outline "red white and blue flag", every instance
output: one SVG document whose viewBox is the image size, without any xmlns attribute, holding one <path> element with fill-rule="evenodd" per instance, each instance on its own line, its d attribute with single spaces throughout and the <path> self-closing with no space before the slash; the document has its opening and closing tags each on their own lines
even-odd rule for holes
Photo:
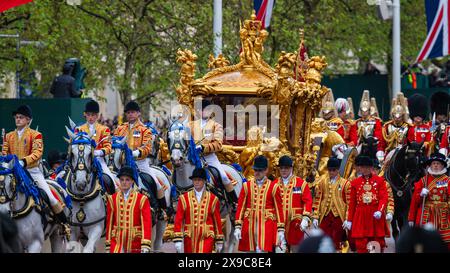
<svg viewBox="0 0 450 273">
<path fill-rule="evenodd" d="M 0 13 L 1 13 L 5 11 L 14 7 L 28 3 L 34 1 L 32 0 L 0 0 Z"/>
<path fill-rule="evenodd" d="M 447 56 L 449 53 L 449 37 L 450 39 L 449 30 L 449 22 L 450 18 L 449 13 L 450 6 L 448 0 L 425 0 L 425 4 L 427 20 L 427 36 L 425 41 L 416 60 L 416 63 L 423 61 L 421 60 L 436 58 L 436 57 Z"/>
<path fill-rule="evenodd" d="M 261 21 L 262 22 L 262 26 L 263 28 L 267 28 L 270 26 L 270 22 L 274 5 L 274 0 L 254 0 L 254 8 L 256 13 L 257 19 Z"/>
</svg>

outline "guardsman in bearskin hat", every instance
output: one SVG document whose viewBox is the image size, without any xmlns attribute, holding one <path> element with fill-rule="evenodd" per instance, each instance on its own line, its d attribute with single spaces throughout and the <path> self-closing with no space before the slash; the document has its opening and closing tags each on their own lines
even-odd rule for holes
<svg viewBox="0 0 450 273">
<path fill-rule="evenodd" d="M 137 102 L 131 101 L 126 104 L 124 111 L 127 121 L 119 126 L 114 132 L 115 136 L 127 137 L 127 145 L 132 151 L 132 155 L 136 160 L 136 164 L 141 172 L 143 172 L 151 176 L 155 182 L 157 189 L 157 199 L 162 200 L 164 199 L 164 192 L 165 190 L 150 167 L 148 155 L 150 154 L 152 147 L 152 135 L 151 130 L 142 123 L 140 119 L 140 108 Z"/>
<path fill-rule="evenodd" d="M 278 184 L 283 200 L 283 208 L 285 221 L 286 239 L 289 248 L 292 252 L 302 240 L 304 235 L 303 233 L 307 228 L 311 222 L 312 210 L 312 196 L 307 182 L 293 174 L 293 161 L 291 157 L 285 155 L 279 158 L 278 166 L 280 170 L 281 177 L 280 177 L 273 181 Z"/>
<path fill-rule="evenodd" d="M 399 93 L 396 98 L 393 98 L 391 106 L 391 119 L 383 125 L 382 133 L 383 137 L 381 141 L 385 144 L 382 145 L 385 147 L 385 154 L 388 155 L 391 151 L 405 143 L 410 125 L 408 122 L 409 118 L 408 113 L 408 108 L 406 99 L 403 94 L 404 93 Z"/>
<path fill-rule="evenodd" d="M 364 90 L 360 105 L 359 116 L 361 117 L 356 121 L 357 131 L 358 131 L 359 145 L 363 138 L 373 137 L 377 139 L 379 142 L 377 147 L 377 151 L 376 156 L 381 164 L 384 159 L 384 151 L 381 140 L 382 138 L 382 121 L 378 118 L 372 115 L 371 114 L 371 109 L 373 106 L 371 107 L 370 94 L 368 90 Z"/>
<path fill-rule="evenodd" d="M 413 125 L 409 128 L 407 137 L 409 142 L 425 143 L 423 144 L 428 154 L 429 148 L 429 144 L 431 140 L 431 136 L 430 125 L 425 122 L 428 110 L 428 106 L 427 99 L 424 95 L 418 94 L 414 94 L 408 98 L 408 105 L 410 116 L 413 121 Z"/>
<path fill-rule="evenodd" d="M 215 167 L 219 171 L 227 196 L 233 203 L 237 203 L 237 195 L 235 192 L 233 184 L 226 173 L 217 157 L 216 152 L 220 152 L 222 149 L 222 144 L 224 135 L 223 132 L 223 126 L 213 119 L 213 115 L 212 106 L 208 108 L 211 104 L 210 100 L 203 99 L 202 102 L 201 114 L 199 110 L 196 115 L 201 116 L 201 118 L 189 123 L 188 126 L 190 128 L 192 136 L 197 145 L 196 149 L 203 154 L 204 158 L 208 165 Z"/>
<path fill-rule="evenodd" d="M 132 168 L 128 166 L 122 167 L 117 176 L 120 180 L 119 189 L 121 189 L 112 195 L 107 195 L 106 242 L 105 240 L 106 252 L 115 253 L 148 253 L 151 248 L 151 240 L 152 224 L 150 203 L 146 196 L 138 192 L 135 186 L 134 176 L 136 177 Z"/>
<path fill-rule="evenodd" d="M 282 249 L 286 249 L 285 232 L 285 222 L 283 210 L 283 201 L 279 187 L 279 184 L 267 178 L 268 164 L 267 158 L 262 155 L 255 157 L 253 168 L 254 170 L 254 177 L 245 183 L 242 188 L 239 197 L 235 220 L 235 229 L 234 233 L 235 239 L 239 241 L 238 251 L 255 252 L 273 252 L 275 247 Z"/>
<path fill-rule="evenodd" d="M 100 110 L 98 102 L 91 100 L 85 104 L 84 116 L 86 120 L 86 123 L 76 128 L 74 132 L 85 132 L 92 136 L 95 141 L 96 145 L 94 152 L 94 156 L 98 158 L 102 168 L 103 173 L 109 176 L 113 182 L 116 180 L 110 169 L 108 167 L 106 163 L 104 158 L 112 152 L 111 135 L 110 129 L 108 127 L 98 123 L 99 114 Z M 115 183 L 116 188 L 118 185 L 118 180 Z"/>
<path fill-rule="evenodd" d="M 184 241 L 184 253 L 212 253 L 214 246 L 217 253 L 221 253 L 223 246 L 223 237 L 220 210 L 220 201 L 215 195 L 206 189 L 207 174 L 205 169 L 197 167 L 189 178 L 193 181 L 194 189 L 185 193 L 179 198 L 174 225 L 174 237 L 175 247 L 178 253 L 182 253 L 182 245 Z"/>
<path fill-rule="evenodd" d="M 449 185 L 450 177 L 446 175 L 447 171 L 447 164 L 445 156 L 440 153 L 433 153 L 427 161 L 428 166 L 426 175 L 414 184 L 414 190 L 409 212 L 408 219 L 410 226 L 416 225 L 421 226 L 427 223 L 431 223 L 440 233 L 443 239 L 450 248 L 450 221 L 449 204 L 450 198 Z"/>
<path fill-rule="evenodd" d="M 388 200 L 388 196 L 385 179 L 372 173 L 373 162 L 369 157 L 360 155 L 356 159 L 356 165 L 358 165 L 362 175 L 351 182 L 350 193 L 350 199 L 348 208 L 346 221 L 344 221 L 343 227 L 348 230 L 351 230 L 351 236 L 355 242 L 357 253 L 367 253 L 367 244 L 371 241 L 377 241 L 380 245 L 382 250 L 385 246 L 385 237 L 388 229 L 385 217 L 385 213 Z"/>
<path fill-rule="evenodd" d="M 340 160 L 335 157 L 331 157 L 327 163 L 328 174 L 321 177 L 316 188 L 316 193 L 314 197 L 313 208 L 314 213 L 313 218 L 314 218 L 313 223 L 314 227 L 322 229 L 325 233 L 332 238 L 336 249 L 340 250 L 344 238 L 345 232 L 342 226 L 344 221 L 345 221 L 347 208 L 350 196 L 350 182 L 340 176 L 339 173 Z"/>
<path fill-rule="evenodd" d="M 355 122 L 349 117 L 351 111 L 350 106 L 347 100 L 343 98 L 338 98 L 335 103 L 335 107 L 337 111 L 338 115 L 338 120 L 336 121 L 337 127 L 336 131 L 341 135 L 345 142 L 347 144 L 351 146 L 356 146 L 358 142 L 358 138 L 357 129 Z"/>
<path fill-rule="evenodd" d="M 44 145 L 43 142 L 43 137 L 41 133 L 30 128 L 32 117 L 32 109 L 27 105 L 21 105 L 12 114 L 15 120 L 16 130 L 7 133 L 3 143 L 2 154 L 5 155 L 14 154 L 19 158 L 19 162 L 22 167 L 27 169 L 28 172 L 36 183 L 38 187 L 44 191 L 48 197 L 53 211 L 57 219 L 63 224 L 66 235 L 70 235 L 70 229 L 67 224 L 67 217 L 63 210 L 62 204 L 55 198 L 48 185 L 42 172 L 38 166 L 43 154 Z"/>
<path fill-rule="evenodd" d="M 431 153 L 438 151 L 446 156 L 448 155 L 449 148 L 450 144 L 449 138 L 450 136 L 448 122 L 449 121 L 448 114 L 450 110 L 450 95 L 446 92 L 440 91 L 435 93 L 431 96 L 430 103 L 431 114 L 435 117 L 435 125 L 437 127 L 433 135 L 433 142 L 431 146 L 430 144 L 432 150 Z M 430 126 L 432 126 L 432 119 L 429 123 Z"/>
</svg>

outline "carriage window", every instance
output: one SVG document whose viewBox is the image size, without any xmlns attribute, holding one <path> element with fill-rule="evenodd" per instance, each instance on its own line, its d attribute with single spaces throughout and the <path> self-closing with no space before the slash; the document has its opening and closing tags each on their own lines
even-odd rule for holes
<svg viewBox="0 0 450 273">
<path fill-rule="evenodd" d="M 270 133 L 278 138 L 278 115 L 277 111 L 278 107 L 270 105 L 268 99 L 251 96 L 227 95 L 219 95 L 212 98 L 213 103 L 221 107 L 223 115 L 215 118 L 217 122 L 221 122 L 224 129 L 224 139 L 223 143 L 227 145 L 242 146 L 246 144 L 247 138 L 246 133 L 251 126 L 255 125 L 267 127 L 265 137 Z M 275 120 L 270 117 L 274 116 Z"/>
</svg>

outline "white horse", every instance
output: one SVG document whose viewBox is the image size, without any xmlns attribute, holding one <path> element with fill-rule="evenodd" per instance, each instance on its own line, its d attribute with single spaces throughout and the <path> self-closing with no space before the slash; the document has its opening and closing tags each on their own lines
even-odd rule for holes
<svg viewBox="0 0 450 273">
<path fill-rule="evenodd" d="M 73 206 L 73 214 L 70 219 L 70 223 L 72 230 L 71 237 L 71 241 L 81 242 L 84 246 L 83 253 L 93 253 L 95 250 L 95 246 L 102 236 L 105 229 L 106 207 L 103 197 L 106 192 L 111 194 L 115 192 L 114 182 L 105 175 L 100 178 L 98 174 L 102 171 L 99 163 L 95 164 L 97 159 L 93 157 L 94 146 L 89 135 L 82 133 L 76 134 L 66 127 L 67 132 L 71 140 L 68 156 L 68 162 L 63 171 L 58 175 L 58 179 L 63 179 L 67 185 L 67 191 L 72 198 Z M 105 186 L 101 186 L 102 181 Z"/>
<path fill-rule="evenodd" d="M 163 244 L 163 236 L 166 229 L 168 220 L 167 209 L 172 207 L 171 202 L 171 184 L 169 175 L 161 168 L 152 165 L 150 166 L 155 176 L 159 181 L 153 181 L 150 175 L 143 173 L 139 173 L 139 179 L 137 183 L 139 190 L 148 196 L 152 210 L 152 220 L 153 224 L 152 229 L 152 247 L 153 251 L 159 251 Z M 113 154 L 112 152 L 114 168 L 118 170 L 125 165 L 135 165 L 134 158 L 126 154 L 131 155 L 131 151 L 126 144 L 127 137 L 113 137 L 112 142 Z M 164 190 L 164 197 L 160 199 L 157 199 L 156 188 L 156 183 L 160 183 Z"/>
<path fill-rule="evenodd" d="M 193 188 L 193 183 L 189 178 L 196 167 L 189 160 L 188 156 L 190 135 L 183 124 L 176 119 L 173 124 L 170 126 L 168 136 L 168 142 L 171 159 L 174 170 L 174 182 L 178 191 L 181 194 Z M 219 181 L 220 175 L 217 169 L 211 166 L 207 166 L 208 173 L 212 179 L 209 179 L 207 185 L 208 189 L 219 198 L 221 206 L 221 218 L 228 218 L 228 226 L 230 231 L 225 237 L 227 245 L 223 249 L 230 253 L 233 252 L 235 242 L 233 234 L 234 232 L 234 228 L 235 208 L 230 200 L 227 199 L 225 190 Z M 222 166 L 227 174 L 234 183 L 234 189 L 238 197 L 241 190 L 245 179 L 242 174 L 233 166 L 222 163 Z"/>
<path fill-rule="evenodd" d="M 59 223 L 55 222 L 54 218 L 49 214 L 51 210 L 48 201 L 44 208 L 39 204 L 36 204 L 33 194 L 37 196 L 42 205 L 42 197 L 39 197 L 40 191 L 29 175 L 25 174 L 25 170 L 21 167 L 16 156 L 0 157 L 0 211 L 10 215 L 16 224 L 18 229 L 18 235 L 20 246 L 23 252 L 34 253 L 41 253 L 45 239 L 50 238 L 51 248 L 53 253 L 63 253 L 65 250 L 64 244 L 65 240 L 63 229 Z M 64 200 L 66 194 L 63 188 L 55 182 L 51 180 L 46 180 L 50 187 L 58 196 L 59 200 Z M 64 213 L 70 216 L 70 209 L 64 206 Z"/>
</svg>

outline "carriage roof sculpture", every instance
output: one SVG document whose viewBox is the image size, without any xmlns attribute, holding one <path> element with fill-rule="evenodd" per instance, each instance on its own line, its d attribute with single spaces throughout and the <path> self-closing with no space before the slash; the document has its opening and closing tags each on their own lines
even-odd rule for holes
<svg viewBox="0 0 450 273">
<path fill-rule="evenodd" d="M 271 165 L 277 164 L 280 153 L 292 155 L 295 159 L 295 169 L 298 175 L 306 176 L 313 167 L 316 160 L 316 154 L 312 152 L 310 138 L 312 121 L 320 110 L 323 98 L 330 90 L 321 84 L 321 71 L 327 67 L 324 56 L 314 56 L 305 60 L 301 60 L 296 52 L 281 52 L 274 68 L 263 60 L 262 55 L 264 42 L 268 35 L 267 31 L 263 29 L 261 23 L 253 12 L 250 20 L 245 20 L 239 31 L 242 49 L 240 55 L 240 62 L 233 65 L 221 54 L 216 58 L 210 56 L 208 66 L 212 70 L 200 78 L 195 79 L 195 71 L 197 56 L 189 50 L 177 50 L 177 62 L 181 64 L 180 83 L 176 90 L 179 103 L 188 106 L 193 114 L 194 104 L 194 98 L 203 97 L 221 98 L 242 97 L 250 103 L 258 98 L 263 99 L 271 105 L 278 105 L 279 129 L 278 143 L 273 137 L 271 141 L 280 144 L 275 151 L 272 151 Z M 240 145 L 225 145 L 222 153 L 235 160 L 238 154 L 253 147 L 255 152 L 260 154 L 264 153 L 263 145 L 270 145 L 270 143 L 255 143 L 247 139 L 247 142 Z M 253 162 L 247 162 L 241 167 L 245 168 Z"/>
</svg>

